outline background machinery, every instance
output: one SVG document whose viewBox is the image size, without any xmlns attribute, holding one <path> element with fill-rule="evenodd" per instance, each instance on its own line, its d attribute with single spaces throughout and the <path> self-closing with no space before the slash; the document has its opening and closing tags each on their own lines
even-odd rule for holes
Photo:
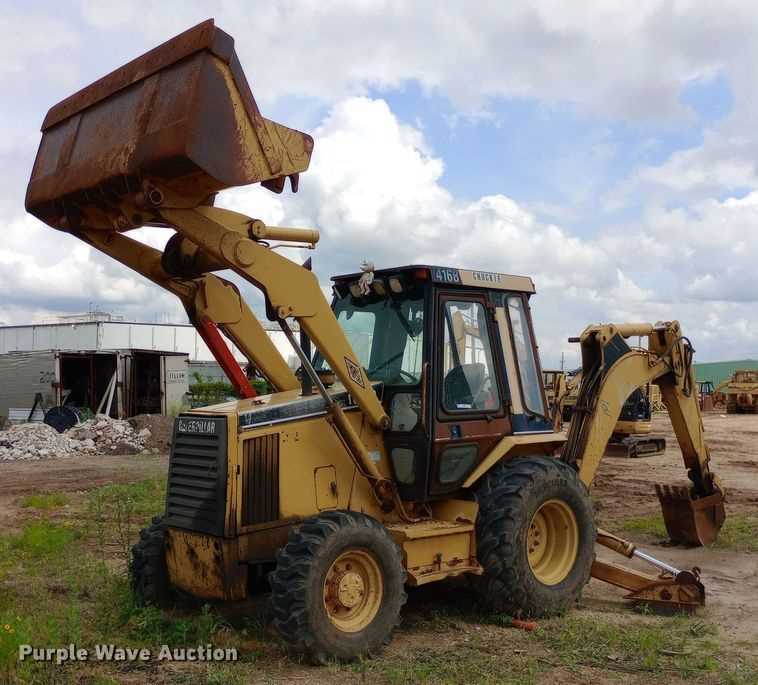
<svg viewBox="0 0 758 685">
<path fill-rule="evenodd" d="M 731 378 L 719 384 L 712 392 L 714 403 L 725 404 L 727 413 L 754 413 L 758 411 L 758 370 L 743 369 L 735 371 Z"/>
<path fill-rule="evenodd" d="M 665 452 L 667 442 L 663 436 L 651 435 L 653 403 L 651 399 L 656 394 L 660 396 L 658 387 L 649 383 L 642 387 L 635 389 L 623 404 L 620 414 L 606 448 L 606 454 L 610 456 L 631 457 L 649 456 Z M 575 408 L 582 379 L 582 374 L 580 369 L 570 376 L 565 385 L 564 394 L 558 398 L 556 405 L 556 415 L 561 417 L 561 422 L 570 422 Z"/>
<path fill-rule="evenodd" d="M 560 430 L 563 420 L 562 421 L 561 401 L 566 398 L 568 393 L 566 375 L 562 370 L 542 370 L 543 384 L 548 411 L 553 420 L 553 424 L 556 430 Z"/>
<path fill-rule="evenodd" d="M 464 574 L 473 576 L 487 606 L 514 615 L 539 616 L 560 612 L 573 605 L 591 574 L 628 589 L 630 598 L 689 607 L 704 601 L 697 575 L 666 566 L 654 577 L 594 561 L 595 541 L 630 557 L 630 545 L 596 529 L 588 491 L 626 397 L 646 382 L 659 383 L 689 470 L 689 485 L 659 489 L 670 536 L 695 545 L 713 541 L 724 519 L 723 495 L 711 468 L 693 385 L 691 348 L 676 322 L 590 326 L 580 336 L 584 375 L 568 437 L 555 431 L 547 410 L 528 302 L 535 289 L 529 277 L 422 265 L 376 270 L 371 281 L 359 273 L 336 277 L 331 307 L 312 272 L 271 249 L 271 241 L 314 245 L 320 236 L 313 230 L 268 226 L 261 220 L 212 206 L 214 194 L 224 188 L 258 182 L 277 193 L 309 167 L 312 138 L 261 117 L 229 38 L 211 20 L 185 32 L 50 109 L 25 199 L 27 209 L 41 220 L 90 244 L 175 294 L 244 399 L 185 412 L 176 419 L 169 467 L 165 516 L 157 518 L 135 547 L 131 571 L 134 590 L 143 601 L 163 602 L 173 587 L 205 599 L 238 600 L 270 581 L 275 626 L 294 650 L 315 660 L 351 659 L 376 651 L 391 635 L 406 597 L 405 588 Z M 267 317 L 279 323 L 301 360 L 301 382 L 288 368 L 234 284 L 216 274 L 227 269 L 264 292 Z M 235 364 L 220 332 L 233 341 L 277 391 L 259 397 Z M 142 225 L 166 225 L 176 231 L 163 252 L 133 240 L 127 232 Z M 648 349 L 629 348 L 625 338 L 645 336 Z M 300 340 L 291 333 L 290 319 L 299 322 Z"/>
</svg>

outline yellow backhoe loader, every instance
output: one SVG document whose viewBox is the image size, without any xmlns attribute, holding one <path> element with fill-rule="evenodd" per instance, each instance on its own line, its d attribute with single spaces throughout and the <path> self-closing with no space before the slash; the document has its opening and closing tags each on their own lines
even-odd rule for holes
<svg viewBox="0 0 758 685">
<path fill-rule="evenodd" d="M 758 370 L 752 369 L 737 370 L 729 379 L 718 384 L 712 392 L 713 397 L 726 405 L 726 412 L 730 414 L 737 413 L 758 413 Z"/>
<path fill-rule="evenodd" d="M 406 598 L 405 588 L 464 574 L 473 575 L 486 605 L 512 615 L 544 616 L 572 607 L 591 574 L 628 589 L 630 599 L 689 607 L 703 602 L 703 589 L 695 573 L 669 567 L 596 528 L 588 491 L 624 401 L 634 389 L 650 381 L 661 385 L 691 478 L 687 486 L 659 490 L 671 538 L 695 544 L 713 541 L 724 519 L 723 494 L 711 470 L 693 384 L 690 346 L 676 322 L 589 326 L 580 337 L 584 377 L 568 438 L 554 431 L 546 406 L 529 307 L 534 285 L 529 277 L 417 264 L 335 277 L 331 307 L 312 272 L 272 249 L 272 243 L 314 246 L 318 231 L 266 225 L 262 220 L 212 206 L 215 192 L 256 182 L 277 193 L 308 168 L 313 146 L 310 136 L 262 118 L 228 36 L 208 20 L 147 53 L 50 109 L 26 196 L 26 209 L 49 225 L 77 237 L 175 294 L 244 399 L 185 412 L 176 419 L 170 457 L 165 515 L 156 519 L 135 547 L 131 570 L 134 591 L 145 602 L 164 602 L 173 587 L 206 599 L 238 600 L 270 581 L 275 626 L 294 650 L 315 660 L 351 659 L 374 652 L 389 639 Z M 301 360 L 302 380 L 292 373 L 233 284 L 214 273 L 229 269 L 264 292 L 267 316 L 280 325 Z M 659 567 L 660 574 L 647 575 L 594 561 L 596 541 L 627 556 L 641 556 Z M 236 344 L 277 391 L 258 397 L 232 359 L 221 332 Z M 133 240 L 128 231 L 144 225 L 170 226 L 176 233 L 162 252 Z M 630 349 L 626 337 L 646 336 L 649 349 Z M 289 325 L 299 323 L 299 340 Z"/>
<path fill-rule="evenodd" d="M 562 402 L 568 394 L 567 380 L 566 375 L 563 370 L 548 370 L 542 369 L 543 384 L 548 411 L 553 423 L 555 429 L 560 431 L 563 421 L 561 408 Z"/>
</svg>

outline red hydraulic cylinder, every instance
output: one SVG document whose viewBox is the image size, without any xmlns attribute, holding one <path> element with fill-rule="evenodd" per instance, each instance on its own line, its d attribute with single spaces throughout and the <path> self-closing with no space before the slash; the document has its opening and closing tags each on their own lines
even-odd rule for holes
<svg viewBox="0 0 758 685">
<path fill-rule="evenodd" d="M 222 337 L 215 322 L 204 316 L 196 325 L 197 330 L 241 398 L 245 399 L 255 397 L 257 393 L 235 359 Z"/>
</svg>

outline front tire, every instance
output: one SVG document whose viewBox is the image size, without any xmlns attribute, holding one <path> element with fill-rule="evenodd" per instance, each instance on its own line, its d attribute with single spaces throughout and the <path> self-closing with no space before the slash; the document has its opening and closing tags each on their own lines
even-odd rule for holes
<svg viewBox="0 0 758 685">
<path fill-rule="evenodd" d="M 132 557 L 130 565 L 130 579 L 133 596 L 137 606 L 153 605 L 160 607 L 166 607 L 171 603 L 172 595 L 165 555 L 165 541 L 166 535 L 165 524 L 162 516 L 156 516 L 149 527 L 140 531 L 140 540 L 132 547 Z"/>
<path fill-rule="evenodd" d="M 498 464 L 482 480 L 476 492 L 480 507 L 477 529 L 478 558 L 485 572 L 478 580 L 483 599 L 491 610 L 516 616 L 541 617 L 559 614 L 574 605 L 589 580 L 593 561 L 596 530 L 591 502 L 586 488 L 573 468 L 555 458 L 527 457 Z"/>
<path fill-rule="evenodd" d="M 404 586 L 406 577 L 401 551 L 384 526 L 369 516 L 355 512 L 333 511 L 310 518 L 291 530 L 287 543 L 278 554 L 276 570 L 271 574 L 272 600 L 275 627 L 295 652 L 302 654 L 316 664 L 324 664 L 331 660 L 349 661 L 378 652 L 390 639 L 406 597 Z"/>
</svg>

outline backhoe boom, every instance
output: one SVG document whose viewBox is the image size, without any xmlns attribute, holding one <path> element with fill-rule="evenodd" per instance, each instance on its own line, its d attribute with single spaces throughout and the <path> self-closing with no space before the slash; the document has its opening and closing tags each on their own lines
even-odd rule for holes
<svg viewBox="0 0 758 685">
<path fill-rule="evenodd" d="M 709 468 L 710 454 L 705 442 L 692 365 L 693 351 L 688 339 L 683 336 L 678 321 L 649 324 L 610 324 L 587 327 L 580 337 L 583 371 L 582 381 L 567 442 L 561 456 L 564 461 L 578 466 L 581 480 L 589 487 L 593 480 L 624 403 L 633 390 L 650 382 L 659 386 L 680 446 L 691 484 L 687 489 L 661 485 L 657 488 L 669 534 L 673 540 L 696 544 L 708 544 L 714 540 L 724 520 L 723 491 L 718 480 Z M 624 341 L 631 336 L 648 337 L 648 348 L 632 348 Z"/>
</svg>

